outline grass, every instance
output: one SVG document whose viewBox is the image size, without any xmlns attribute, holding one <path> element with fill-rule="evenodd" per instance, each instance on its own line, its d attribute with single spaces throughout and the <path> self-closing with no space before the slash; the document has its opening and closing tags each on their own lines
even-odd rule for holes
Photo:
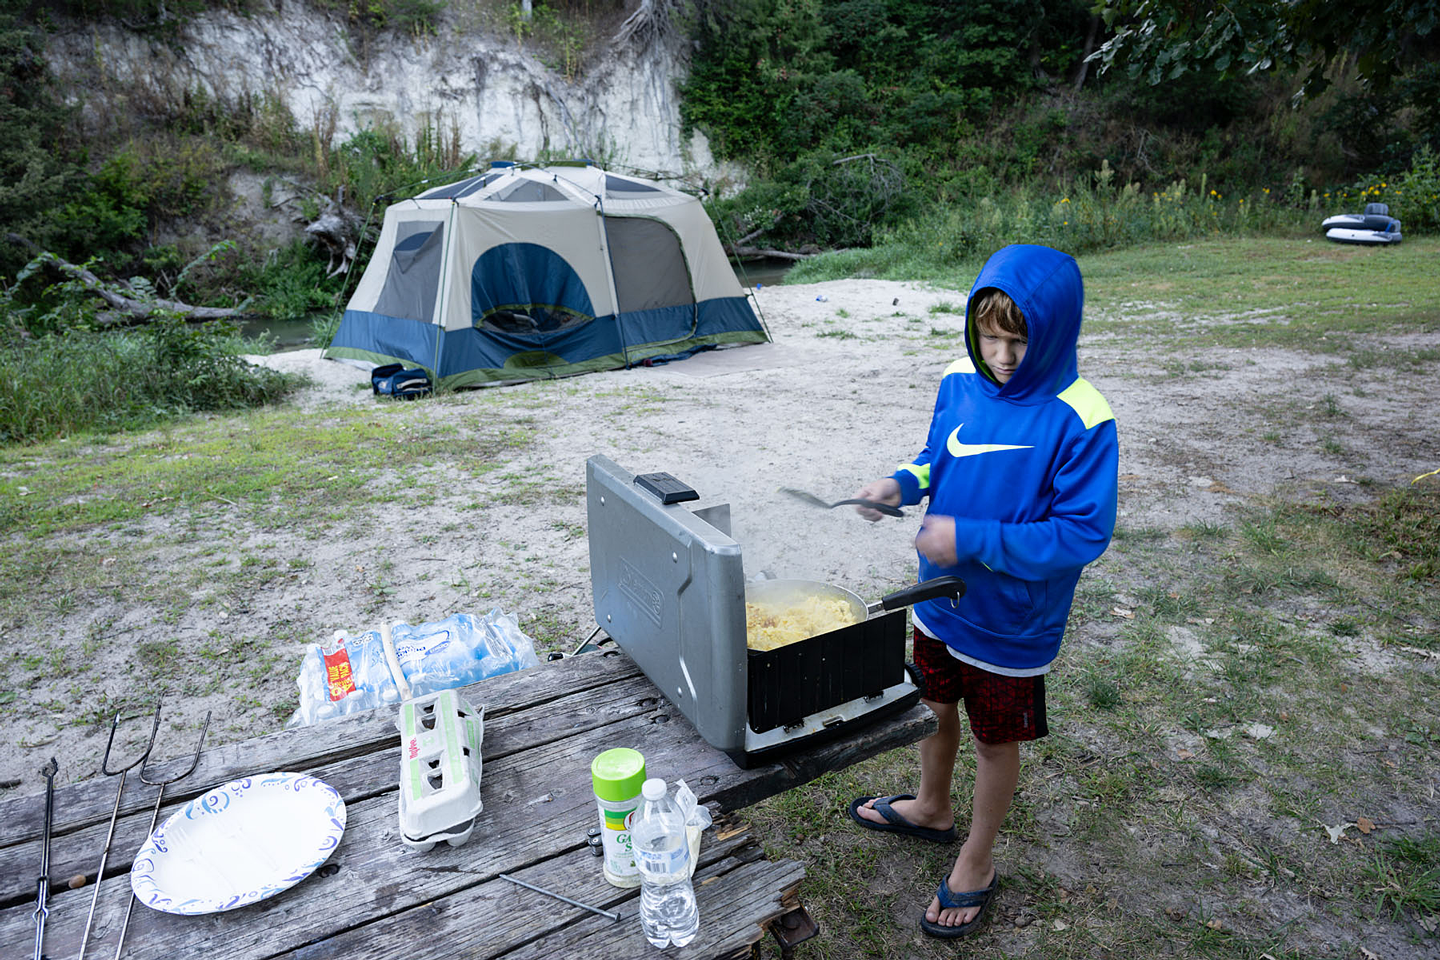
<svg viewBox="0 0 1440 960">
<path fill-rule="evenodd" d="M 1086 333 L 1120 339 L 1163 337 L 1177 351 L 1213 347 L 1280 347 L 1335 355 L 1351 365 L 1402 369 L 1433 362 L 1435 348 L 1398 345 L 1379 351 L 1366 336 L 1433 332 L 1440 328 L 1440 271 L 1434 270 L 1440 240 L 1423 236 L 1393 249 L 1338 245 L 1324 241 L 1315 230 L 1314 235 L 1210 237 L 1082 253 L 1078 258 L 1086 286 Z M 856 275 L 898 280 L 927 280 L 962 291 L 968 289 L 990 249 L 938 265 L 919 241 L 896 241 L 873 248 L 822 255 L 795 267 L 786 282 L 807 283 Z M 1174 373 L 1203 373 L 1185 361 L 1173 359 Z M 1327 415 L 1340 414 L 1320 397 Z M 1380 292 L 1404 290 L 1403 297 Z"/>
<path fill-rule="evenodd" d="M 32 338 L 0 337 L 0 443 L 31 443 L 79 433 L 140 429 L 197 411 L 237 410 L 279 401 L 299 386 L 299 379 L 246 363 L 240 354 L 251 345 L 235 336 L 231 327 L 219 324 L 189 328 L 181 321 L 164 320 L 134 331 L 98 333 L 81 330 Z"/>
<path fill-rule="evenodd" d="M 417 425 L 394 406 L 347 410 L 319 417 L 274 409 L 223 418 L 193 420 L 181 430 L 165 429 L 118 439 L 105 435 L 45 446 L 0 448 L 0 498 L 6 505 L 6 519 L 37 539 L 98 524 L 123 525 L 154 515 L 243 506 L 248 516 L 265 525 L 293 525 L 328 520 L 346 507 L 393 500 L 398 494 L 386 478 L 419 476 L 463 468 L 482 473 L 501 467 L 505 459 L 534 439 L 523 423 L 489 421 L 471 429 L 444 422 Z"/>
</svg>

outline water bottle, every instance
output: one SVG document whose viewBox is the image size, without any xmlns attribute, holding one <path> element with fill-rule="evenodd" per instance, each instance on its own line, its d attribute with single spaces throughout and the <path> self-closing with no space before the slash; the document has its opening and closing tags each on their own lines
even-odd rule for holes
<svg viewBox="0 0 1440 960">
<path fill-rule="evenodd" d="M 691 942 L 698 932 L 699 921 L 698 908 L 691 880 L 690 850 L 683 813 L 669 796 L 664 779 L 650 778 L 642 784 L 642 805 L 633 815 L 631 831 L 632 848 L 641 879 L 640 918 L 647 941 L 658 947 L 683 946 Z"/>
</svg>

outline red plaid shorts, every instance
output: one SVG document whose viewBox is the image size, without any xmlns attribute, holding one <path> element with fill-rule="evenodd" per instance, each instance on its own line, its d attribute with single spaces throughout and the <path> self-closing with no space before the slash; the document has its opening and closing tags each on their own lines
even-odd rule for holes
<svg viewBox="0 0 1440 960">
<path fill-rule="evenodd" d="M 955 658 L 943 642 L 929 637 L 916 628 L 913 639 L 914 661 L 923 679 L 923 698 L 939 704 L 954 704 L 963 700 L 972 732 L 977 740 L 990 744 L 1036 740 L 1048 734 L 1045 708 L 1044 675 L 1016 677 L 995 674 Z"/>
</svg>

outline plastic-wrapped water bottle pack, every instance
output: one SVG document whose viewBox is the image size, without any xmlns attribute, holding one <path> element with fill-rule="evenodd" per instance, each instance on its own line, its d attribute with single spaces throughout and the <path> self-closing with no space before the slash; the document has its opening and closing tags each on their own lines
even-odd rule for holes
<svg viewBox="0 0 1440 960">
<path fill-rule="evenodd" d="M 410 696 L 417 697 L 457 687 L 538 664 L 534 644 L 511 616 L 496 608 L 482 618 L 460 613 L 439 622 L 415 625 L 396 623 L 390 629 L 397 664 Z M 340 630 L 327 643 L 312 645 L 306 653 L 297 682 L 300 689 L 300 706 L 285 726 L 296 728 L 398 702 L 403 699 L 378 630 L 352 636 Z"/>
</svg>

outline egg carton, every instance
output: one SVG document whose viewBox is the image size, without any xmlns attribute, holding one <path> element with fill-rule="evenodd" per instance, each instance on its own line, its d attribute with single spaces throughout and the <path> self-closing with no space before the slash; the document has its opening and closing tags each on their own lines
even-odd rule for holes
<svg viewBox="0 0 1440 960">
<path fill-rule="evenodd" d="M 483 710 L 475 710 L 452 689 L 403 702 L 396 722 L 401 734 L 401 766 L 399 786 L 399 823 L 402 842 L 411 848 L 425 852 L 441 841 L 457 847 L 468 841 L 483 806 L 480 794 L 482 766 Z"/>
</svg>

